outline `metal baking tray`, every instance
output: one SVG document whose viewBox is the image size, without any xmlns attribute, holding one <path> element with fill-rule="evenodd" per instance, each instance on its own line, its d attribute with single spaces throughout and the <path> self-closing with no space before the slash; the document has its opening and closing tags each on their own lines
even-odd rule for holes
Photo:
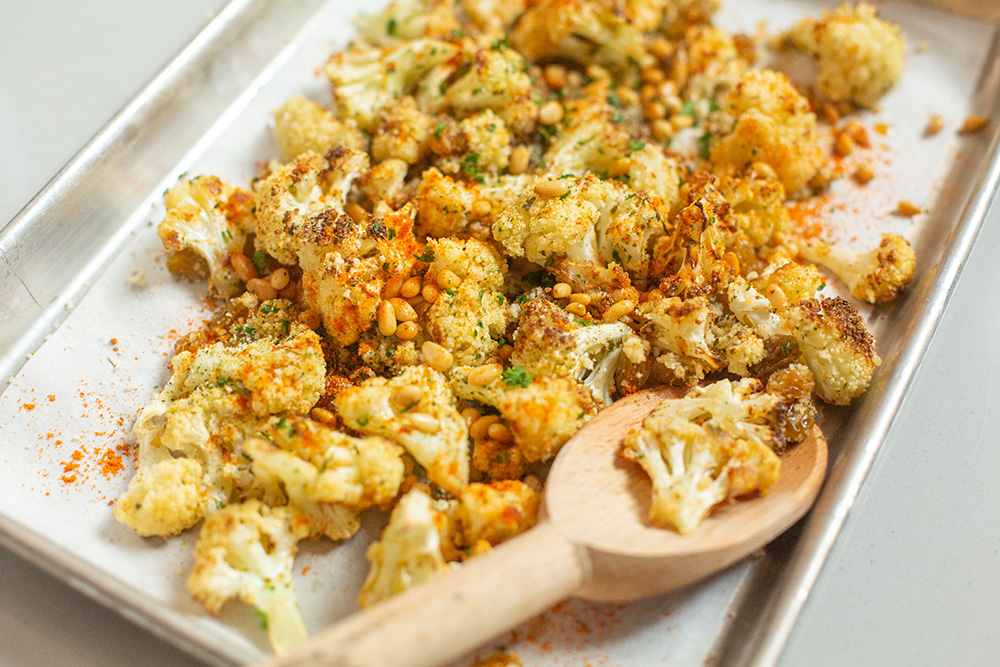
<svg viewBox="0 0 1000 667">
<path fill-rule="evenodd" d="M 144 541 L 113 522 L 108 506 L 132 473 L 103 470 L 92 459 L 127 439 L 131 416 L 163 382 L 170 330 L 184 333 L 206 315 L 202 288 L 177 283 L 166 274 L 152 224 L 163 214 L 155 206 L 163 191 L 184 171 L 215 173 L 236 185 L 252 177 L 255 163 L 276 155 L 267 131 L 269 111 L 296 93 L 328 101 L 327 84 L 313 73 L 331 51 L 352 35 L 349 18 L 367 6 L 360 0 L 233 0 L 200 35 L 115 117 L 0 234 L 0 298 L 6 306 L 0 336 L 0 416 L 6 428 L 0 470 L 0 542 L 157 635 L 216 665 L 258 660 L 267 648 L 251 614 L 235 605 L 219 620 L 208 617 L 183 589 L 193 537 Z M 910 238 L 918 253 L 917 275 L 905 298 L 887 308 L 865 311 L 884 362 L 868 394 L 851 408 L 826 411 L 823 424 L 831 441 L 831 468 L 820 499 L 809 517 L 757 556 L 686 590 L 627 605 L 601 605 L 571 601 L 513 631 L 504 640 L 529 664 L 646 664 L 667 656 L 677 664 L 775 664 L 844 522 L 943 312 L 1000 181 L 1000 53 L 996 23 L 1000 7 L 964 0 L 910 3 L 899 0 L 882 3 L 879 10 L 902 25 L 910 41 L 906 75 L 880 112 L 864 117 L 868 127 L 889 123 L 885 136 L 875 133 L 877 178 L 863 202 L 832 201 L 843 210 L 829 222 L 833 233 L 866 241 L 876 230 L 835 223 L 842 217 L 871 219 Z M 378 517 L 371 517 L 355 539 L 342 546 L 304 545 L 297 584 L 311 631 L 355 610 L 364 541 L 378 533 Z M 744 1 L 723 24 L 750 33 L 765 18 L 773 30 L 832 2 Z M 928 211 L 913 222 L 887 214 L 900 198 L 919 202 Z M 952 130 L 971 112 L 992 117 L 986 131 L 961 136 Z M 949 130 L 930 140 L 920 136 L 929 113 L 944 114 Z M 141 290 L 127 283 L 135 268 L 147 271 L 149 286 Z"/>
</svg>

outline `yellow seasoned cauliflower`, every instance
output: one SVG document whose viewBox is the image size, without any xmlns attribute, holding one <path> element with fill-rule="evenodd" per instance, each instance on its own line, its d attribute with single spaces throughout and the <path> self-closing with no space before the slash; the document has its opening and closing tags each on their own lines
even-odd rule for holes
<svg viewBox="0 0 1000 667">
<path fill-rule="evenodd" d="M 834 101 L 852 101 L 861 106 L 875 108 L 880 98 L 896 83 L 902 74 L 906 43 L 900 28 L 892 23 L 878 18 L 876 7 L 863 1 L 854 6 L 845 3 L 830 11 L 824 11 L 820 19 L 807 18 L 798 22 L 788 33 L 789 42 L 816 57 L 818 67 L 817 88 L 821 94 Z"/>
<path fill-rule="evenodd" d="M 654 524 L 671 528 L 682 534 L 690 534 L 714 507 L 726 501 L 757 492 L 764 493 L 778 479 L 780 460 L 773 450 L 776 442 L 775 427 L 783 410 L 781 396 L 764 392 L 758 380 L 745 379 L 735 383 L 724 380 L 693 389 L 686 397 L 665 400 L 644 420 L 642 428 L 632 432 L 625 437 L 623 457 L 640 464 L 650 477 L 653 485 L 653 499 L 650 509 L 650 519 Z"/>
<path fill-rule="evenodd" d="M 831 244 L 818 240 L 804 241 L 799 246 L 799 255 L 809 261 L 825 266 L 847 285 L 853 297 L 871 303 L 882 303 L 894 300 L 909 283 L 912 278 L 915 266 L 915 254 L 909 243 L 902 237 L 896 234 L 883 234 L 878 246 L 871 251 L 859 252 L 843 246 Z"/>
<path fill-rule="evenodd" d="M 471 233 L 471 224 L 477 221 L 488 226 L 504 207 L 519 196 L 534 180 L 532 176 L 526 175 L 513 176 L 503 175 L 496 178 L 485 174 L 482 184 L 477 180 L 461 181 L 444 174 L 433 166 L 423 173 L 414 202 L 418 210 L 416 229 L 418 234 L 433 237 L 466 236 Z M 474 209 L 476 201 L 484 201 L 490 204 L 490 211 L 481 217 Z"/>
<path fill-rule="evenodd" d="M 468 19 L 483 32 L 492 33 L 504 31 L 511 26 L 520 14 L 524 12 L 528 4 L 528 0 L 458 0 L 457 5 Z"/>
<path fill-rule="evenodd" d="M 787 193 L 792 194 L 804 186 L 819 170 L 823 163 L 822 153 L 817 142 L 816 119 L 807 100 L 792 85 L 784 74 L 768 70 L 749 70 L 738 83 L 721 101 L 722 110 L 736 121 L 731 131 L 715 138 L 711 143 L 710 158 L 713 165 L 719 169 L 739 171 L 756 162 L 765 163 L 773 170 Z"/>
<path fill-rule="evenodd" d="M 685 299 L 674 296 L 650 300 L 638 307 L 639 320 L 648 324 L 642 327 L 641 332 L 650 343 L 653 357 L 666 369 L 668 377 L 683 385 L 703 379 L 706 374 L 719 369 L 723 366 L 721 358 L 713 351 L 714 337 L 711 330 L 717 318 L 717 313 L 705 297 L 693 297 Z"/>
<path fill-rule="evenodd" d="M 231 505 L 221 510 L 205 522 L 195 548 L 195 563 L 187 582 L 190 592 L 212 614 L 219 614 L 228 599 L 239 599 L 256 608 L 274 651 L 280 654 L 305 640 L 308 634 L 295 593 L 292 571 L 298 542 L 303 536 L 298 527 L 293 514 L 284 508 L 271 508 L 254 499 L 244 503 Z"/>
<path fill-rule="evenodd" d="M 741 55 L 732 36 L 716 26 L 706 25 L 695 25 L 687 29 L 681 44 L 681 52 L 686 64 L 687 79 L 685 83 L 684 96 L 691 101 L 706 99 L 716 99 L 720 93 L 727 91 L 737 84 L 747 70 L 748 64 Z"/>
<path fill-rule="evenodd" d="M 168 457 L 153 463 L 144 461 L 124 492 L 115 503 L 113 512 L 117 521 L 128 526 L 144 537 L 153 536 L 167 537 L 176 535 L 197 524 L 205 515 L 210 497 L 205 484 L 203 466 L 198 459 Z"/>
<path fill-rule="evenodd" d="M 523 13 L 510 34 L 511 44 L 529 60 L 533 62 L 564 59 L 583 65 L 594 63 L 607 66 L 623 67 L 630 61 L 639 61 L 644 53 L 641 32 L 601 0 L 540 0 Z"/>
<path fill-rule="evenodd" d="M 438 525 L 445 519 L 435 508 L 433 499 L 420 488 L 410 491 L 400 499 L 393 511 L 380 539 L 369 547 L 366 554 L 371 566 L 360 593 L 360 603 L 362 607 L 367 607 L 412 587 L 433 579 L 447 571 L 449 567 L 442 552 L 443 547 Z"/>
<path fill-rule="evenodd" d="M 346 148 L 339 148 L 324 156 L 306 152 L 291 162 L 279 168 L 257 184 L 257 223 L 255 245 L 283 264 L 292 265 L 297 264 L 299 248 L 307 243 L 302 234 L 316 236 L 318 230 L 338 224 L 339 218 L 344 215 L 344 206 L 354 180 L 369 169 L 367 153 Z"/>
<path fill-rule="evenodd" d="M 445 41 L 430 39 L 418 39 L 399 44 L 378 48 L 356 48 L 334 55 L 325 65 L 325 72 L 331 83 L 337 112 L 340 117 L 354 120 L 363 131 L 375 130 L 381 111 L 396 99 L 414 94 L 427 74 L 438 65 L 447 61 L 458 53 L 458 47 Z"/>
<path fill-rule="evenodd" d="M 536 486 L 517 480 L 505 480 L 488 483 L 472 483 L 460 493 L 457 514 L 464 544 L 473 545 L 482 540 L 494 546 L 518 535 L 536 524 L 541 499 L 540 484 Z"/>
<path fill-rule="evenodd" d="M 382 111 L 372 139 L 371 154 L 373 159 L 380 162 L 392 158 L 403 160 L 408 165 L 415 164 L 425 156 L 434 127 L 434 119 L 418 108 L 415 99 L 409 96 L 389 103 Z"/>
<path fill-rule="evenodd" d="M 471 165 L 475 167 L 477 176 L 482 177 L 479 172 L 486 171 L 495 176 L 507 168 L 511 151 L 511 136 L 503 120 L 489 108 L 481 112 L 471 115 L 461 121 L 460 128 L 465 137 L 468 152 L 463 160 L 463 166 L 469 165 L 471 156 L 476 156 Z"/>
<path fill-rule="evenodd" d="M 167 263 L 171 271 L 192 278 L 208 276 L 210 284 L 221 297 L 228 298 L 239 294 L 241 281 L 228 262 L 232 254 L 242 252 L 249 237 L 255 230 L 255 221 L 253 213 L 254 199 L 250 192 L 230 186 L 214 176 L 203 175 L 183 180 L 164 194 L 165 216 L 158 226 L 158 234 L 165 247 L 172 253 Z"/>
<path fill-rule="evenodd" d="M 452 493 L 457 493 L 468 484 L 469 476 L 469 447 L 467 426 L 457 409 L 445 376 L 423 365 L 406 367 L 393 379 L 377 377 L 342 392 L 333 400 L 346 426 L 362 433 L 386 438 L 401 445 L 426 470 L 430 480 Z"/>
<path fill-rule="evenodd" d="M 292 98 L 274 112 L 274 135 L 279 147 L 282 162 L 290 162 L 303 153 L 310 152 L 323 155 L 336 148 L 343 147 L 361 151 L 366 150 L 366 141 L 362 133 L 350 122 L 336 118 L 331 111 L 301 95 Z"/>
<path fill-rule="evenodd" d="M 783 317 L 790 327 L 804 362 L 814 374 L 817 395 L 827 403 L 845 405 L 865 392 L 870 383 L 875 369 L 882 363 L 874 347 L 874 341 L 859 313 L 844 299 L 837 297 L 832 299 L 820 299 L 793 304 L 783 313 Z"/>
<path fill-rule="evenodd" d="M 447 39 L 455 32 L 460 30 L 461 26 L 454 12 L 454 0 L 396 0 L 388 5 L 383 11 L 368 15 L 362 15 L 354 19 L 363 38 L 372 45 L 381 46 L 395 45 L 422 38 Z"/>
</svg>

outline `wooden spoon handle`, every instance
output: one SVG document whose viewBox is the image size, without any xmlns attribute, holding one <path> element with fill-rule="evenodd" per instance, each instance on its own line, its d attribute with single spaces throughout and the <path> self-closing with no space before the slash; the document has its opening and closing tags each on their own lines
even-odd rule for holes
<svg viewBox="0 0 1000 667">
<path fill-rule="evenodd" d="M 266 663 L 267 667 L 309 667 L 323 665 L 342 667 L 431 667 L 463 655 L 572 594 L 585 580 L 588 570 L 585 554 L 566 539 L 547 521 L 482 556 L 467 561 L 439 579 L 424 584 L 350 616 L 314 636 L 289 652 Z"/>
</svg>

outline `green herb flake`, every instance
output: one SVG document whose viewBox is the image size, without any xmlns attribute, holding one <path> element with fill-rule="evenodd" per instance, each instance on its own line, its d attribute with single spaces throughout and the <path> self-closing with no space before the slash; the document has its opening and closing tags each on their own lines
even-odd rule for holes
<svg viewBox="0 0 1000 667">
<path fill-rule="evenodd" d="M 268 627 L 268 616 L 265 612 L 258 610 L 254 610 L 254 616 L 258 618 L 260 623 L 260 628 L 266 630 Z"/>
<path fill-rule="evenodd" d="M 711 150 L 710 145 L 713 135 L 711 131 L 705 131 L 699 138 L 699 150 L 700 156 L 704 159 L 709 159 Z"/>
<path fill-rule="evenodd" d="M 391 36 L 395 36 L 397 34 L 398 26 L 398 21 L 394 18 L 390 18 L 387 23 L 386 29 L 386 33 Z"/>
<path fill-rule="evenodd" d="M 447 123 L 443 121 L 439 121 L 436 125 L 434 132 L 434 137 L 440 139 L 444 131 L 447 127 Z"/>
<path fill-rule="evenodd" d="M 533 377 L 520 366 L 516 366 L 505 369 L 502 374 L 502 379 L 505 384 L 518 387 L 525 388 L 532 382 Z"/>
<path fill-rule="evenodd" d="M 426 263 L 433 263 L 435 259 L 434 251 L 432 247 L 426 244 L 422 250 L 421 254 L 413 256 L 419 261 Z"/>
<path fill-rule="evenodd" d="M 251 260 L 254 266 L 258 272 L 262 272 L 265 268 L 266 264 L 266 254 L 262 249 L 257 249 L 253 254 Z"/>
</svg>

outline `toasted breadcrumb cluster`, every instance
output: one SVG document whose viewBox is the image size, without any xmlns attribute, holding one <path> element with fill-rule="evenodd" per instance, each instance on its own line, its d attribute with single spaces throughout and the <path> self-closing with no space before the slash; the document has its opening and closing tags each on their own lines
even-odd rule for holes
<svg viewBox="0 0 1000 667">
<path fill-rule="evenodd" d="M 819 294 L 825 283 L 816 263 L 833 272 L 854 299 L 877 304 L 897 298 L 912 277 L 915 259 L 908 242 L 892 234 L 866 254 L 797 235 L 786 202 L 813 195 L 829 183 L 829 161 L 809 99 L 780 72 L 755 67 L 758 39 L 726 33 L 711 23 L 717 0 L 401 0 L 358 20 L 359 37 L 325 64 L 331 99 L 292 98 L 274 112 L 274 160 L 244 189 L 209 175 L 185 178 L 165 193 L 166 216 L 158 228 L 174 274 L 207 281 L 221 308 L 208 325 L 179 341 L 170 380 L 135 422 L 140 468 L 114 508 L 115 517 L 144 536 L 172 536 L 201 525 L 189 588 L 211 613 L 234 597 L 258 608 L 276 652 L 292 646 L 307 634 L 290 576 L 297 543 L 304 539 L 347 540 L 359 530 L 361 513 L 380 509 L 389 515 L 382 537 L 368 548 L 369 571 L 359 598 L 367 606 L 421 583 L 531 527 L 537 520 L 545 465 L 587 420 L 618 397 L 665 383 L 693 388 L 686 397 L 665 403 L 626 442 L 622 455 L 642 465 L 654 481 L 651 521 L 688 534 L 718 504 L 767 490 L 780 473 L 780 453 L 809 435 L 816 410 L 812 399 L 843 406 L 865 393 L 880 360 L 864 320 L 850 301 Z M 801 20 L 784 39 L 818 58 L 820 95 L 872 108 L 900 76 L 904 41 L 898 28 L 863 3 Z"/>
</svg>

